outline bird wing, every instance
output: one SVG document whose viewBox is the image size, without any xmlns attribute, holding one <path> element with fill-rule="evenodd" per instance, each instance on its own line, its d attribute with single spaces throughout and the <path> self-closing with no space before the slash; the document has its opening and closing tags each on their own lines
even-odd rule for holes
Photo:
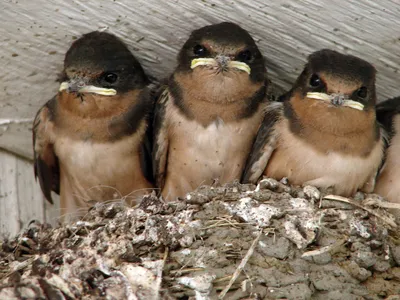
<svg viewBox="0 0 400 300">
<path fill-rule="evenodd" d="M 400 113 L 400 97 L 396 97 L 396 98 L 389 99 L 376 105 L 376 113 L 378 122 L 386 129 L 390 136 L 394 133 L 393 130 L 393 118 L 395 115 Z"/>
<path fill-rule="evenodd" d="M 162 189 L 165 181 L 166 171 L 168 152 L 169 141 L 168 140 L 168 132 L 166 116 L 166 107 L 169 100 L 170 95 L 168 89 L 166 88 L 161 91 L 155 106 L 153 128 L 154 133 L 153 144 L 153 173 L 157 187 Z"/>
<path fill-rule="evenodd" d="M 54 146 L 51 140 L 51 135 L 54 125 L 53 121 L 54 113 L 53 109 L 56 99 L 54 98 L 49 101 L 38 111 L 33 124 L 33 139 L 34 161 L 34 170 L 35 178 L 38 179 L 43 193 L 46 199 L 51 203 L 53 203 L 51 195 L 51 190 L 59 194 L 60 192 L 60 175 L 58 159 L 54 151 Z"/>
<path fill-rule="evenodd" d="M 392 98 L 385 101 L 381 102 L 376 105 L 376 116 L 381 136 L 383 140 L 384 146 L 384 157 L 380 166 L 378 170 L 378 175 L 382 172 L 385 166 L 387 151 L 390 145 L 391 140 L 395 133 L 394 124 L 393 124 L 395 115 L 400 114 L 400 97 L 395 97 L 397 98 Z"/>
<path fill-rule="evenodd" d="M 263 122 L 260 127 L 248 159 L 246 165 L 242 178 L 242 183 L 256 183 L 265 170 L 270 158 L 276 147 L 277 143 L 277 136 L 275 126 L 282 115 L 282 111 L 283 107 L 282 103 L 274 102 L 267 106 Z"/>
<path fill-rule="evenodd" d="M 149 182 L 154 183 L 153 169 L 152 164 L 153 163 L 152 159 L 153 137 L 153 131 L 154 109 L 154 104 L 156 100 L 153 91 L 157 88 L 155 87 L 149 89 L 147 93 L 142 96 L 146 98 L 142 101 L 146 103 L 146 118 L 147 128 L 140 147 L 140 163 L 141 169 L 145 177 Z"/>
</svg>

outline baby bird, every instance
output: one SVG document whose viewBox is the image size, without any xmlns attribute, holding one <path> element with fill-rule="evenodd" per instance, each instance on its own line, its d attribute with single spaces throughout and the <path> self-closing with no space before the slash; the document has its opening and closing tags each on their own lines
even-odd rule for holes
<svg viewBox="0 0 400 300">
<path fill-rule="evenodd" d="M 243 182 L 255 183 L 263 175 L 279 180 L 285 177 L 294 185 L 310 185 L 334 192 L 339 195 L 348 196 L 352 195 L 358 190 L 373 192 L 376 175 L 382 160 L 384 144 L 383 135 L 376 119 L 375 106 L 376 101 L 375 84 L 375 69 L 371 64 L 354 56 L 341 54 L 335 51 L 324 49 L 310 55 L 304 69 L 289 92 L 281 98 L 282 102 L 273 103 L 267 108 L 265 117 L 257 136 L 243 176 Z"/>
<path fill-rule="evenodd" d="M 215 181 L 226 183 L 240 178 L 253 142 L 262 119 L 266 100 L 267 75 L 263 57 L 250 34 L 236 24 L 226 22 L 208 26 L 193 31 L 179 53 L 178 64 L 167 85 L 156 103 L 154 129 L 153 167 L 157 186 L 161 188 L 163 197 L 168 201 L 181 197 L 204 184 L 211 184 Z"/>
<path fill-rule="evenodd" d="M 151 147 L 149 138 L 146 134 L 150 122 L 149 118 L 153 105 L 147 86 L 148 80 L 140 64 L 122 41 L 112 34 L 96 31 L 84 35 L 73 43 L 65 55 L 63 77 L 58 94 L 44 105 L 37 113 L 33 127 L 34 165 L 35 175 L 39 180 L 44 196 L 52 203 L 51 190 L 60 194 L 61 215 L 72 214 L 89 207 L 90 201 L 105 201 L 129 196 L 138 197 L 153 187 L 151 167 Z"/>
<path fill-rule="evenodd" d="M 378 177 L 375 192 L 383 196 L 388 200 L 392 202 L 400 203 L 400 187 L 399 183 L 400 175 L 400 160 L 397 153 L 400 149 L 400 98 L 398 97 L 382 102 L 377 105 L 377 119 L 384 127 L 388 133 L 388 148 L 385 156 L 385 161 Z"/>
</svg>

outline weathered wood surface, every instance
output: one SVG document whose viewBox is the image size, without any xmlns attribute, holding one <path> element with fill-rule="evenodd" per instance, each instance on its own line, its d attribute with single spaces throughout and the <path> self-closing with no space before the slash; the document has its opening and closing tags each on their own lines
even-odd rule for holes
<svg viewBox="0 0 400 300">
<path fill-rule="evenodd" d="M 0 237 L 16 234 L 19 230 L 27 226 L 31 221 L 36 220 L 48 222 L 53 225 L 57 223 L 58 209 L 58 204 L 56 198 L 56 204 L 52 205 L 45 201 L 43 197 L 39 186 L 35 181 L 33 174 L 33 170 L 32 163 L 25 159 L 4 151 L 0 151 Z"/>
</svg>

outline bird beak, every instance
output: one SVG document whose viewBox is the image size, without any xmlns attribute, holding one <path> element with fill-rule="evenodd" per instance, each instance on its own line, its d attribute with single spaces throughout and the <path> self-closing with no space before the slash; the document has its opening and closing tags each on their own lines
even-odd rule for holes
<svg viewBox="0 0 400 300">
<path fill-rule="evenodd" d="M 229 61 L 228 65 L 230 68 L 234 68 L 245 72 L 249 74 L 250 76 L 251 70 L 251 69 L 246 63 L 238 61 Z"/>
<path fill-rule="evenodd" d="M 307 93 L 307 98 L 315 99 L 320 100 L 331 103 L 332 105 L 337 106 L 349 107 L 355 109 L 359 110 L 363 110 L 364 109 L 364 105 L 359 102 L 349 99 L 348 95 L 342 94 L 330 94 L 314 92 L 311 92 Z"/>
<path fill-rule="evenodd" d="M 211 58 L 196 58 L 198 59 L 193 59 L 191 62 L 191 69 L 193 69 L 199 66 L 215 66 L 216 64 L 216 63 L 215 59 Z"/>
<path fill-rule="evenodd" d="M 113 96 L 117 94 L 116 90 L 112 89 L 102 88 L 90 85 L 86 85 L 83 80 L 71 80 L 67 82 L 62 82 L 59 89 L 60 92 L 65 90 L 69 93 L 73 92 L 84 93 L 92 93 L 107 96 Z"/>
<path fill-rule="evenodd" d="M 207 66 L 218 67 L 224 70 L 231 68 L 243 71 L 249 74 L 250 76 L 251 69 L 247 64 L 239 61 L 234 61 L 229 58 L 231 57 L 220 55 L 218 55 L 214 58 L 201 58 L 193 59 L 191 63 L 191 69 L 193 69 L 199 66 Z"/>
</svg>

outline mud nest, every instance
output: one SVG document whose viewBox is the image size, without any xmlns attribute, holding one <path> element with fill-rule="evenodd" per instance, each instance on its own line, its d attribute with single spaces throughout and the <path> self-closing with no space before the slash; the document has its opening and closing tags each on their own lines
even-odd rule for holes
<svg viewBox="0 0 400 300">
<path fill-rule="evenodd" d="M 324 194 L 314 187 L 293 187 L 271 179 L 263 179 L 258 186 L 234 183 L 226 186 L 202 187 L 178 202 L 166 203 L 155 195 L 146 196 L 137 208 L 129 208 L 121 202 L 95 205 L 81 221 L 53 228 L 45 224 L 33 223 L 16 237 L 1 242 L 0 263 L 0 299 L 236 299 L 399 299 L 400 289 L 400 246 L 398 228 L 394 219 L 378 196 L 359 193 L 350 199 Z"/>
</svg>

